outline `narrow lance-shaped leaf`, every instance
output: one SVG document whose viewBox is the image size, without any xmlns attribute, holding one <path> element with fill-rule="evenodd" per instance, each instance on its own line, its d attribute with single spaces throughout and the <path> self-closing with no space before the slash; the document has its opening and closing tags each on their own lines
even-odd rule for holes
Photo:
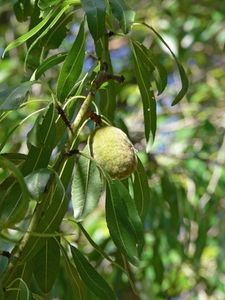
<svg viewBox="0 0 225 300">
<path fill-rule="evenodd" d="M 33 259 L 34 263 L 34 276 L 36 280 L 38 285 L 42 291 L 44 293 L 48 293 L 51 289 L 55 281 L 58 274 L 60 259 L 60 249 L 58 245 L 58 244 L 54 238 L 45 238 L 44 241 L 44 245 L 42 248 Z"/>
<path fill-rule="evenodd" d="M 160 95 L 165 89 L 167 85 L 167 71 L 165 67 L 163 65 L 159 60 L 159 58 L 155 57 L 154 53 L 152 53 L 148 48 L 147 51 L 147 55 L 149 60 L 155 67 L 156 74 L 155 75 L 155 79 L 158 91 L 158 95 Z"/>
<path fill-rule="evenodd" d="M 44 212 L 42 218 L 39 223 L 37 229 L 36 227 L 36 232 L 43 233 L 55 233 L 65 214 L 67 208 L 68 202 L 66 196 L 64 187 L 60 179 L 56 173 L 51 176 L 53 176 L 50 187 L 48 187 L 47 191 L 42 199 L 46 204 Z M 40 249 L 43 245 L 43 238 L 35 237 L 31 236 L 22 253 L 20 259 L 21 259 L 21 263 L 33 257 Z"/>
<path fill-rule="evenodd" d="M 27 21 L 28 17 L 32 14 L 32 3 L 31 5 L 30 1 L 23 1 L 19 0 L 13 5 L 13 9 L 16 17 L 19 22 L 22 22 Z"/>
<path fill-rule="evenodd" d="M 24 265 L 19 265 L 16 271 L 15 277 L 8 281 L 9 282 L 5 281 L 5 277 L 4 276 L 2 284 L 5 288 L 5 299 L 10 300 L 26 300 L 24 299 L 30 300 L 30 293 L 29 288 L 32 277 L 32 269 L 33 265 L 32 262 L 28 261 L 23 264 Z"/>
<path fill-rule="evenodd" d="M 144 62 L 145 62 L 145 58 L 136 43 L 132 42 L 131 44 L 132 46 L 132 50 L 135 66 L 135 72 L 138 84 L 142 98 L 145 124 L 145 134 L 147 141 L 149 140 L 152 135 L 152 140 L 154 141 L 156 130 L 156 123 L 157 119 L 156 112 L 156 103 L 153 91 L 151 85 L 148 70 Z"/>
<path fill-rule="evenodd" d="M 21 170 L 21 166 L 24 162 L 27 156 L 27 155 L 19 153 L 3 153 L 5 154 L 0 154 L 0 158 L 2 155 L 2 157 L 7 159 L 13 163 L 16 168 L 20 171 Z M 3 196 L 2 196 L 7 189 L 9 189 L 12 184 L 17 180 L 15 178 L 12 174 L 9 176 L 4 180 L 0 183 L 0 194 L 1 200 Z"/>
<path fill-rule="evenodd" d="M 125 186 L 119 181 L 115 180 L 108 180 L 107 184 L 106 199 L 106 219 L 110 234 L 115 244 L 122 253 L 133 263 L 137 263 L 137 258 L 139 255 L 143 245 L 143 227 L 134 202 Z"/>
<path fill-rule="evenodd" d="M 142 220 L 143 221 L 145 217 L 148 212 L 148 210 L 150 202 L 150 196 L 149 189 L 148 180 L 144 167 L 141 162 L 139 158 L 138 157 L 138 161 L 137 168 L 134 174 L 134 179 L 133 186 L 134 198 L 138 212 Z"/>
<path fill-rule="evenodd" d="M 29 131 L 27 140 L 29 144 L 39 148 L 43 148 L 45 146 L 49 148 L 50 148 L 54 147 L 55 143 L 55 130 L 56 132 L 55 124 L 56 114 L 54 108 L 52 104 L 48 107 L 50 108 L 42 114 L 39 115 L 35 122 L 35 124 L 31 130 Z"/>
<path fill-rule="evenodd" d="M 24 182 L 23 176 L 27 175 L 36 169 L 45 168 L 47 167 L 54 144 L 54 140 L 55 112 L 52 104 L 43 119 L 39 129 L 41 133 L 36 141 L 38 146 L 31 146 L 28 154 L 25 161 L 21 167 L 22 179 Z M 10 186 L 5 186 L 1 187 L 0 192 L 1 195 L 0 200 L 1 210 L 0 208 L 1 218 L 2 222 L 14 224 L 23 218 L 26 211 L 26 204 L 25 207 L 22 204 L 24 195 L 23 191 L 17 181 L 13 180 Z M 15 167 L 18 172 L 19 172 L 19 168 Z M 24 181 L 25 189 L 26 187 L 25 183 Z"/>
<path fill-rule="evenodd" d="M 99 299 L 106 300 L 112 300 L 116 299 L 113 291 L 106 281 L 97 273 L 95 269 L 88 261 L 78 249 L 72 246 L 71 247 L 72 257 L 80 276 L 86 285 Z"/>
<path fill-rule="evenodd" d="M 5 53 L 12 49 L 13 49 L 19 46 L 25 42 L 41 30 L 47 23 L 55 13 L 55 10 L 51 10 L 46 17 L 39 23 L 29 31 L 15 40 L 10 43 L 6 48 L 4 51 L 2 56 L 4 57 Z"/>
<path fill-rule="evenodd" d="M 81 221 L 89 213 L 96 207 L 103 189 L 103 182 L 99 171 L 95 163 L 91 160 L 86 157 L 81 156 L 76 164 L 72 184 L 72 201 L 75 221 Z M 89 154 L 89 149 L 83 150 Z"/>
<path fill-rule="evenodd" d="M 40 198 L 44 193 L 48 182 L 50 178 L 51 172 L 49 169 L 45 168 L 37 170 L 34 171 L 24 178 L 29 192 L 32 197 L 33 198 L 37 200 L 41 199 Z"/>
<path fill-rule="evenodd" d="M 33 49 L 40 39 L 44 37 L 47 33 L 51 32 L 55 29 L 54 27 L 69 7 L 69 5 L 65 5 L 67 6 L 62 7 L 62 9 L 58 12 L 54 18 L 50 23 L 39 35 L 32 43 L 27 51 L 25 59 L 25 66 L 29 55 L 29 54 L 31 51 Z M 47 44 L 46 45 L 47 47 Z"/>
<path fill-rule="evenodd" d="M 44 10 L 57 4 L 60 0 L 39 0 L 38 2 L 38 6 L 39 6 L 41 10 Z"/>
<path fill-rule="evenodd" d="M 48 205 L 45 210 L 45 213 L 41 220 L 37 229 L 43 232 L 54 232 L 57 228 L 61 222 L 62 219 L 66 211 L 68 202 L 65 191 L 64 187 L 59 177 L 55 172 L 54 174 L 55 179 L 54 183 L 51 188 L 52 192 L 48 195 L 49 199 L 47 200 Z"/>
<path fill-rule="evenodd" d="M 17 278 L 11 282 L 10 286 L 7 287 L 6 294 L 8 300 L 29 300 L 31 295 L 28 287 L 25 281 L 21 278 Z"/>
<path fill-rule="evenodd" d="M 82 70 L 85 53 L 85 40 L 84 25 L 84 21 L 80 24 L 80 28 L 78 34 L 74 43 L 65 60 L 61 70 L 59 76 L 57 84 L 57 96 L 60 101 L 63 102 L 64 100 L 70 92 L 78 79 L 80 75 Z"/>
<path fill-rule="evenodd" d="M 138 43 L 137 41 L 133 40 L 133 42 L 142 54 L 142 58 L 145 65 L 149 67 L 149 73 L 150 71 L 149 77 L 154 76 L 154 79 L 156 83 L 158 91 L 158 94 L 161 94 L 164 90 L 167 84 L 167 72 L 163 65 L 160 63 L 159 59 L 156 58 L 154 53 L 151 52 L 150 49 L 146 48 L 143 44 Z M 154 75 L 154 70 L 157 73 L 155 74 Z"/>
<path fill-rule="evenodd" d="M 135 16 L 135 12 L 128 7 L 124 0 L 109 0 L 111 8 L 112 8 L 112 12 L 115 17 L 119 22 L 120 26 L 125 34 L 129 32 L 131 26 L 134 21 Z"/>
<path fill-rule="evenodd" d="M 63 52 L 63 53 L 56 54 L 48 58 L 42 63 L 41 64 L 35 71 L 32 77 L 34 77 L 36 80 L 40 78 L 42 74 L 43 74 L 49 69 L 65 60 L 67 53 Z"/>
<path fill-rule="evenodd" d="M 9 88 L 9 89 L 2 92 L 0 92 L 0 111 L 14 110 L 18 109 L 21 104 L 27 100 L 27 96 L 32 86 L 35 82 L 36 81 L 29 81 L 21 83 L 19 86 L 18 86 L 14 88 Z"/>
<path fill-rule="evenodd" d="M 12 129 L 8 132 L 7 133 L 2 141 L 2 143 L 0 145 L 0 151 L 2 151 L 2 150 L 5 146 L 7 142 L 8 142 L 10 138 L 18 128 L 22 126 L 22 124 L 23 124 L 31 117 L 35 115 L 41 114 L 39 113 L 42 111 L 47 110 L 48 107 L 46 105 L 46 107 L 39 109 L 41 110 L 37 110 L 33 112 L 32 112 L 27 116 L 26 117 L 24 116 L 22 120 L 17 120 L 17 123 L 16 121 L 13 127 L 12 125 Z"/>
<path fill-rule="evenodd" d="M 15 164 L 18 165 L 16 164 L 20 164 L 25 161 L 25 160 L 27 156 L 26 154 L 18 153 L 1 153 L 0 156 L 1 156 L 9 160 Z"/>
<path fill-rule="evenodd" d="M 0 156 L 0 166 L 4 169 L 9 169 L 13 174 L 16 180 L 5 192 L 3 190 L 3 195 L 1 195 L 0 206 L 0 214 L 1 218 L 0 226 L 7 226 L 10 224 L 14 224 L 19 221 L 23 219 L 27 211 L 29 200 L 29 195 L 23 176 L 19 170 L 14 164 L 4 157 Z M 16 197 L 12 198 L 13 194 Z M 11 193 L 12 190 L 15 193 Z"/>
<path fill-rule="evenodd" d="M 50 105 L 46 113 L 42 118 L 39 125 L 37 123 L 38 129 L 36 132 L 37 134 L 32 137 L 33 139 L 31 143 L 32 145 L 30 148 L 29 152 L 22 168 L 22 172 L 24 176 L 28 175 L 30 173 L 35 170 L 48 167 L 48 165 L 52 150 L 55 145 L 55 121 L 56 115 L 55 110 L 53 105 Z"/>
<path fill-rule="evenodd" d="M 105 24 L 106 4 L 106 0 L 81 0 L 81 4 L 87 16 L 87 20 L 89 29 L 92 36 L 94 40 L 97 40 L 104 35 L 105 31 Z"/>
<path fill-rule="evenodd" d="M 66 271 L 67 277 L 68 275 L 68 280 L 71 286 L 72 291 L 77 300 L 84 300 L 85 298 L 85 286 L 79 275 L 77 270 L 73 264 L 70 260 L 67 254 L 67 252 L 61 244 L 59 244 L 61 251 L 63 259 L 63 264 Z"/>
<path fill-rule="evenodd" d="M 41 296 L 38 294 L 32 292 L 32 298 L 31 299 L 34 300 L 44 300 L 43 296 Z M 29 299 L 29 300 L 30 300 L 30 299 Z"/>
<path fill-rule="evenodd" d="M 65 195 L 65 190 L 63 185 L 61 181 L 56 173 L 54 173 L 52 180 L 47 189 L 46 193 L 43 195 L 42 200 L 45 206 L 41 207 L 44 209 L 40 212 L 42 213 L 42 217 L 40 221 L 34 230 L 41 235 L 41 233 L 50 233 L 54 234 L 58 229 L 58 227 L 61 222 L 64 215 L 65 215 L 68 203 L 67 199 Z M 23 265 L 26 261 L 30 261 L 41 249 L 44 245 L 44 241 L 43 237 L 36 236 L 30 235 L 27 241 L 23 250 L 20 254 L 19 260 L 19 265 L 13 269 L 10 275 L 10 281 L 16 278 L 17 270 L 19 266 Z M 17 252 L 17 246 L 13 251 Z"/>
<path fill-rule="evenodd" d="M 181 88 L 179 92 L 175 98 L 172 103 L 172 106 L 177 104 L 185 95 L 186 94 L 188 89 L 189 83 L 186 73 L 182 65 L 179 61 L 176 56 L 173 52 L 169 46 L 158 32 L 152 27 L 144 23 L 145 27 L 146 26 L 153 31 L 160 40 L 166 47 L 170 52 L 175 61 L 176 65 L 177 65 L 180 76 L 181 82 Z"/>
<path fill-rule="evenodd" d="M 101 89 L 97 92 L 100 98 L 100 109 L 104 116 L 106 116 L 109 120 L 113 121 L 116 108 L 116 84 L 120 84 L 118 83 L 117 83 L 112 80 L 111 79 L 108 83 L 108 84 L 106 89 Z M 110 54 L 109 51 L 109 45 L 108 47 L 109 39 L 106 35 L 102 37 L 96 42 L 95 41 L 95 46 L 96 52 L 98 57 L 101 57 L 103 61 L 107 62 L 108 70 L 109 72 L 113 73 L 113 71 Z"/>
<path fill-rule="evenodd" d="M 59 48 L 59 47 L 61 43 L 68 34 L 68 28 L 70 27 L 67 25 L 71 22 L 73 18 L 74 12 L 73 13 L 65 11 L 55 25 L 51 29 L 48 34 L 46 34 L 43 38 L 41 42 L 44 46 L 46 50 Z"/>
<path fill-rule="evenodd" d="M 51 105 L 49 108 L 48 112 L 44 117 L 41 129 L 45 135 L 45 139 L 42 139 L 43 144 L 40 145 L 40 147 L 31 146 L 25 162 L 22 168 L 22 172 L 24 176 L 36 169 L 42 168 L 46 168 L 49 162 L 50 157 L 54 143 L 51 142 L 54 137 L 52 137 L 53 133 L 52 129 L 55 125 L 55 114 L 54 107 Z M 65 213 L 67 206 L 64 187 L 62 186 L 61 182 L 58 182 L 56 177 L 56 182 L 53 181 L 54 185 L 49 187 L 46 191 L 43 196 L 42 201 L 45 199 L 47 204 L 49 205 L 49 211 L 43 211 L 45 212 L 41 220 L 44 221 L 43 227 L 39 227 L 35 228 L 35 232 L 43 232 L 43 230 L 48 230 L 48 232 L 55 233 Z M 20 257 L 21 261 L 21 264 L 13 269 L 10 275 L 10 281 L 17 276 L 17 271 L 19 266 L 27 261 L 27 258 L 32 258 L 40 249 L 42 245 L 43 239 L 31 235 L 25 247 L 24 247 Z M 18 197 L 21 193 L 17 191 L 12 191 L 12 195 Z M 17 246 L 13 250 L 14 252 L 18 251 Z M 44 198 L 48 198 L 47 200 Z"/>
</svg>

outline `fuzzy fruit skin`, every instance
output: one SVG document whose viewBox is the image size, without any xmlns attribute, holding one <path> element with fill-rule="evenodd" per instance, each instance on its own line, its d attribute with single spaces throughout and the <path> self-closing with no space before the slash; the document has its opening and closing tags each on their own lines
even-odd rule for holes
<svg viewBox="0 0 225 300">
<path fill-rule="evenodd" d="M 92 134 L 91 139 L 91 153 L 97 164 L 104 170 L 109 174 L 112 179 L 124 179 L 130 176 L 135 169 L 137 164 L 137 160 L 134 147 L 124 132 L 118 128 L 111 126 L 106 126 L 98 129 Z"/>
</svg>

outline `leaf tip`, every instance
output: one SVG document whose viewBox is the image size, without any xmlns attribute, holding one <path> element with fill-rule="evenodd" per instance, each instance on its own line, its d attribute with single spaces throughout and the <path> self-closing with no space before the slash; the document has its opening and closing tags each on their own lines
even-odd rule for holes
<svg viewBox="0 0 225 300">
<path fill-rule="evenodd" d="M 7 51 L 7 48 L 5 48 L 2 54 L 1 58 L 4 59 L 5 55 Z"/>
<path fill-rule="evenodd" d="M 174 100 L 171 105 L 172 107 L 176 105 L 177 103 L 178 102 Z"/>
</svg>

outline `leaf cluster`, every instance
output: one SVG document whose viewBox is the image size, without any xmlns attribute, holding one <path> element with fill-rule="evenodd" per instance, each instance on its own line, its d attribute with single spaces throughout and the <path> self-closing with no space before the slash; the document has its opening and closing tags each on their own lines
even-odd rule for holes
<svg viewBox="0 0 225 300">
<path fill-rule="evenodd" d="M 3 236 L 10 241 L 10 229 L 17 232 L 15 240 L 10 242 L 10 253 L 7 265 L 1 275 L 0 290 L 3 299 L 42 299 L 55 293 L 54 284 L 61 277 L 61 287 L 65 279 L 61 273 L 68 273 L 69 292 L 68 299 L 73 295 L 74 299 L 116 299 L 117 295 L 112 286 L 97 272 L 98 266 L 86 254 L 80 242 L 80 235 L 87 238 L 93 248 L 100 256 L 101 263 L 106 262 L 124 274 L 130 283 L 132 294 L 138 293 L 132 277 L 132 269 L 139 265 L 144 246 L 144 226 L 148 211 L 153 202 L 150 197 L 149 180 L 142 162 L 139 157 L 136 171 L 129 179 L 122 181 L 112 180 L 97 166 L 88 149 L 82 150 L 87 141 L 88 135 L 101 123 L 111 123 L 116 119 L 117 91 L 123 83 L 124 77 L 115 73 L 110 51 L 110 40 L 123 38 L 129 47 L 132 61 L 132 69 L 140 92 L 144 119 L 146 143 L 155 140 L 157 123 L 156 94 L 161 95 L 167 86 L 167 71 L 152 50 L 143 43 L 137 40 L 133 34 L 137 25 L 147 29 L 168 49 L 177 68 L 181 82 L 181 88 L 174 100 L 173 105 L 177 104 L 184 96 L 188 87 L 187 76 L 182 66 L 168 45 L 155 29 L 144 23 L 134 23 L 135 13 L 123 0 L 104 0 L 26 1 L 18 0 L 13 7 L 18 22 L 30 21 L 28 31 L 7 45 L 3 54 L 7 59 L 12 51 L 23 45 L 27 47 L 24 59 L 24 67 L 29 75 L 26 80 L 17 86 L 6 89 L 0 93 L 0 121 L 3 125 L 8 115 L 29 106 L 32 102 L 31 95 L 39 85 L 46 98 L 37 108 L 12 127 L 1 142 L 0 164 L 2 180 L 0 186 L 0 229 Z M 107 225 L 109 249 L 99 246 L 84 228 L 85 221 L 103 202 L 105 206 L 104 211 L 105 221 Z M 25 137 L 26 154 L 22 154 L 17 151 L 8 151 L 13 132 L 36 114 L 37 116 Z M 70 237 L 68 230 L 71 222 L 76 225 L 77 237 Z M 70 30 L 74 27 L 80 28 L 71 44 Z M 87 40 L 91 38 L 93 43 L 93 53 L 88 54 Z M 85 69 L 90 56 L 93 62 L 86 73 Z M 171 211 L 176 211 L 178 205 L 171 200 Z M 158 248 L 157 239 L 152 250 L 157 254 Z M 92 108 L 100 121 L 94 122 Z M 175 230 L 178 230 L 177 219 L 173 219 Z M 61 51 L 60 45 L 70 45 Z M 52 77 L 53 71 L 57 73 L 57 79 Z M 155 261 L 157 269 L 159 262 Z"/>
</svg>

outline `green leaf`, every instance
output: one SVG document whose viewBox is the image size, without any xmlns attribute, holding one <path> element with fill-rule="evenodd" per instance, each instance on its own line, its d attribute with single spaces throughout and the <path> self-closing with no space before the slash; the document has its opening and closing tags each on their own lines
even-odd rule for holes
<svg viewBox="0 0 225 300">
<path fill-rule="evenodd" d="M 172 103 L 172 106 L 176 105 L 186 94 L 188 90 L 189 84 L 189 82 L 185 71 L 181 63 L 177 60 L 176 61 L 180 76 L 182 87 L 181 89 L 175 98 Z"/>
<path fill-rule="evenodd" d="M 83 226 L 80 222 L 75 223 L 78 225 L 83 234 L 91 245 L 95 249 L 89 257 L 96 257 L 96 253 L 99 258 L 101 256 L 108 260 L 112 262 L 111 258 L 105 253 L 101 246 L 103 245 L 106 246 L 106 245 L 110 239 L 111 238 L 108 238 L 102 241 L 101 244 L 102 245 L 97 245 L 95 242 Z"/>
<path fill-rule="evenodd" d="M 28 134 L 28 138 L 27 139 L 28 143 L 36 147 L 41 148 L 45 146 L 49 148 L 53 148 L 55 144 L 55 135 L 56 131 L 55 124 L 56 115 L 55 110 L 53 104 L 51 104 L 48 110 L 43 113 L 45 114 L 39 116 L 36 120 L 34 127 L 31 130 Z"/>
<path fill-rule="evenodd" d="M 25 281 L 21 278 L 15 278 L 17 279 L 13 280 L 9 287 L 7 287 L 7 300 L 29 300 L 30 298 L 30 292 L 28 287 Z"/>
<path fill-rule="evenodd" d="M 25 61 L 25 65 L 28 58 L 29 54 L 33 48 L 37 45 L 38 41 L 39 41 L 47 34 L 48 34 L 47 41 L 44 41 L 44 47 L 48 49 L 50 49 L 49 48 L 47 44 L 48 38 L 49 38 L 54 34 L 59 22 L 59 23 L 61 22 L 60 19 L 63 18 L 65 19 L 64 14 L 69 7 L 69 5 L 65 5 L 65 6 L 61 8 L 54 18 L 43 31 L 39 33 L 39 34 L 29 47 L 29 48 L 27 51 Z M 57 40 L 59 36 L 59 32 L 58 31 L 58 37 L 54 39 Z M 58 46 L 57 42 L 56 43 Z"/>
<path fill-rule="evenodd" d="M 40 233 L 47 231 L 49 233 L 55 233 L 59 226 L 66 211 L 68 203 L 65 196 L 65 192 L 64 187 L 56 174 L 54 172 L 56 178 L 52 177 L 52 183 L 44 194 L 41 200 L 46 204 L 43 209 L 42 214 L 41 223 L 35 228 L 35 232 Z M 30 149 L 25 163 L 22 168 L 22 172 L 24 176 L 36 169 L 43 168 L 47 168 L 52 150 L 52 148 L 47 145 L 41 145 L 40 148 L 33 146 L 32 145 Z M 31 259 L 40 249 L 43 245 L 43 238 L 30 235 L 28 241 L 21 254 L 21 259 L 20 263 L 23 264 L 29 259 Z M 52 139 L 50 127 L 52 126 L 52 122 L 45 122 L 46 118 L 50 120 L 52 119 L 52 114 L 54 114 L 54 107 L 51 105 L 49 108 L 49 112 L 44 118 L 42 125 L 42 130 L 46 136 L 45 140 L 43 140 L 44 144 L 49 142 L 47 141 Z M 17 268 L 12 270 L 11 277 L 15 279 Z M 12 193 L 17 197 L 20 197 L 21 192 L 17 190 Z M 13 251 L 17 251 L 17 244 L 16 247 Z M 68 187 L 68 180 L 67 182 L 66 182 Z M 72 161 L 69 159 L 70 163 Z"/>
<path fill-rule="evenodd" d="M 15 277 L 10 279 L 7 285 L 7 283 L 3 281 L 3 285 L 5 288 L 5 296 L 7 300 L 23 300 L 28 299 L 28 300 L 32 299 L 30 294 L 29 288 L 32 277 L 32 266 L 33 266 L 31 261 L 27 262 L 26 261 L 23 265 L 19 265 L 16 269 L 16 271 L 14 267 L 13 271 L 15 272 Z M 10 274 L 11 275 L 12 271 Z"/>
<path fill-rule="evenodd" d="M 41 200 L 46 203 L 41 220 L 34 232 L 41 233 L 55 233 L 58 229 L 59 224 L 61 223 L 62 219 L 66 212 L 68 203 L 68 199 L 65 196 L 65 190 L 63 185 L 61 181 L 56 173 L 54 173 L 55 179 L 53 176 L 51 183 L 48 188 L 46 192 L 43 196 Z M 40 250 L 43 245 L 43 238 L 31 235 L 20 257 L 21 263 L 23 263 L 33 257 Z M 63 169 L 64 169 L 62 174 L 64 183 L 67 188 L 69 181 L 71 178 L 71 173 L 73 169 L 73 158 L 68 159 Z M 66 177 L 64 173 L 65 173 L 66 171 Z"/>
<path fill-rule="evenodd" d="M 85 53 L 85 41 L 84 22 L 82 22 L 80 26 L 80 29 L 76 39 L 74 43 L 65 60 L 61 70 L 59 76 L 57 84 L 57 96 L 60 101 L 63 102 L 66 97 L 68 96 L 79 77 L 81 73 L 83 65 Z"/>
<path fill-rule="evenodd" d="M 57 4 L 59 1 L 60 0 L 39 0 L 38 2 L 38 6 L 39 6 L 41 10 L 46 10 L 44 9 L 50 8 Z"/>
<path fill-rule="evenodd" d="M 181 81 L 181 88 L 179 92 L 175 98 L 172 103 L 172 106 L 176 105 L 185 95 L 186 94 L 188 89 L 189 83 L 186 73 L 182 65 L 178 60 L 176 56 L 173 52 L 169 46 L 157 31 L 152 27 L 146 24 L 143 24 L 147 27 L 152 30 L 155 34 L 166 47 L 169 51 L 174 59 L 176 64 L 177 65 Z"/>
<path fill-rule="evenodd" d="M 156 73 L 154 77 L 154 79 L 156 83 L 158 91 L 158 95 L 162 93 L 164 90 L 167 84 L 167 72 L 163 65 L 160 62 L 153 53 L 142 44 L 139 43 L 134 40 L 132 41 L 139 50 L 142 55 L 142 59 L 145 66 L 148 66 L 149 70 L 149 75 L 150 79 L 151 77 L 154 73 L 153 74 L 154 70 Z"/>
<path fill-rule="evenodd" d="M 35 71 L 33 75 L 37 81 L 41 76 L 42 75 L 49 69 L 65 60 L 67 53 L 63 52 L 63 53 L 56 54 L 48 58 L 44 61 L 41 64 Z"/>
<path fill-rule="evenodd" d="M 146 140 L 148 141 L 150 138 L 150 134 L 151 132 L 152 140 L 154 141 L 156 130 L 157 115 L 156 114 L 156 103 L 153 91 L 152 90 L 151 84 L 150 82 L 148 69 L 145 64 L 145 57 L 143 57 L 143 54 L 141 50 L 140 52 L 140 48 L 136 42 L 131 43 L 132 47 L 132 51 L 135 65 L 135 73 L 140 91 L 142 98 L 144 115 L 145 131 Z"/>
<path fill-rule="evenodd" d="M 100 89 L 98 92 L 97 96 L 99 96 L 100 100 L 100 110 L 104 116 L 108 118 L 109 120 L 113 121 L 116 108 L 116 84 L 113 80 L 109 81 L 106 89 Z M 107 62 L 109 72 L 113 73 L 113 71 L 109 50 L 109 40 L 108 36 L 104 36 L 97 41 L 95 41 L 95 43 L 96 53 L 98 57 L 101 57 L 103 61 Z"/>
<path fill-rule="evenodd" d="M 36 169 L 46 168 L 48 166 L 52 151 L 53 147 L 51 147 L 46 144 L 41 147 L 35 147 L 33 146 L 31 147 L 26 160 L 23 167 L 24 173 L 26 175 Z M 46 138 L 46 140 L 51 139 L 50 137 Z"/>
<path fill-rule="evenodd" d="M 158 91 L 158 95 L 160 95 L 165 89 L 167 85 L 167 72 L 164 66 L 160 62 L 159 58 L 156 57 L 150 50 L 145 48 L 147 50 L 148 60 L 154 65 L 156 74 L 155 74 L 154 78 L 157 86 Z"/>
<path fill-rule="evenodd" d="M 78 300 L 84 300 L 85 298 L 84 296 L 85 292 L 85 288 L 84 284 L 80 278 L 78 272 L 74 266 L 70 261 L 69 259 L 66 251 L 60 243 L 60 246 L 63 258 L 63 262 L 67 277 L 71 287 L 73 294 L 74 298 Z"/>
<path fill-rule="evenodd" d="M 23 22 L 27 20 L 28 16 L 30 16 L 32 13 L 32 6 L 29 0 L 18 0 L 13 6 L 14 12 L 16 17 L 19 22 Z"/>
<path fill-rule="evenodd" d="M 48 182 L 52 173 L 49 169 L 43 169 L 36 170 L 31 173 L 24 178 L 27 188 L 31 195 L 33 199 L 39 200 L 42 196 L 44 193 Z"/>
<path fill-rule="evenodd" d="M 55 24 L 54 26 L 51 26 L 51 29 L 48 34 L 47 34 L 43 37 L 42 42 L 46 50 L 53 49 L 55 49 L 59 47 L 63 40 L 68 34 L 69 30 L 67 27 L 68 23 L 72 21 L 74 13 L 69 13 L 65 12 L 65 13 L 61 15 L 61 16 Z"/>
<path fill-rule="evenodd" d="M 111 121 L 113 121 L 114 116 L 116 108 L 116 91 L 117 85 L 115 82 L 111 81 L 110 81 L 106 89 L 102 89 L 98 91 L 100 98 L 100 108 L 103 115 Z"/>
<path fill-rule="evenodd" d="M 48 145 L 43 145 L 42 147 L 38 147 L 32 146 L 31 147 L 27 156 L 27 158 L 23 165 L 22 170 L 23 175 L 25 176 L 32 172 L 33 171 L 38 169 L 45 168 L 47 167 L 51 156 L 52 151 L 52 147 L 46 146 Z M 46 136 L 46 140 L 48 140 L 49 137 Z"/>
<path fill-rule="evenodd" d="M 53 105 L 50 105 L 49 109 L 44 118 L 39 129 L 41 133 L 40 136 L 41 142 L 37 139 L 39 147 L 31 146 L 31 147 L 24 163 L 21 169 L 22 176 L 22 180 L 24 181 L 23 176 L 27 175 L 36 169 L 46 168 L 48 165 L 52 150 L 54 146 L 54 135 L 55 117 L 55 113 Z M 0 213 L 2 217 L 2 221 L 4 220 L 13 224 L 17 222 L 23 218 L 26 211 L 26 204 L 24 208 L 23 201 L 24 196 L 20 186 L 15 179 L 10 186 L 6 186 L 0 189 Z M 20 170 L 15 166 L 16 170 Z M 1 159 L 5 158 L 1 156 Z M 27 190 L 28 196 L 29 198 L 29 194 Z M 26 184 L 25 187 L 27 189 Z"/>
<path fill-rule="evenodd" d="M 97 273 L 95 269 L 88 261 L 78 249 L 72 246 L 71 247 L 72 257 L 80 276 L 88 288 L 100 299 L 105 300 L 116 299 L 116 298 L 113 291 L 106 281 Z"/>
<path fill-rule="evenodd" d="M 106 199 L 106 219 L 108 228 L 111 236 L 115 244 L 122 253 L 133 263 L 137 263 L 139 255 L 143 245 L 143 229 L 140 217 L 139 217 L 134 201 L 131 197 L 128 191 L 122 183 L 122 182 L 115 180 L 108 180 L 107 184 Z"/>
<path fill-rule="evenodd" d="M 75 167 L 75 171 L 72 182 L 72 189 L 71 189 L 74 218 L 78 221 L 82 221 L 97 205 L 101 194 L 103 190 L 103 181 L 101 177 L 100 173 L 95 163 L 91 160 L 85 157 L 81 156 L 78 161 Z M 89 150 L 87 149 L 83 151 L 89 154 Z"/>
<path fill-rule="evenodd" d="M 6 227 L 10 224 L 14 224 L 18 222 L 23 219 L 26 213 L 28 208 L 29 198 L 29 194 L 22 174 L 16 166 L 10 161 L 4 157 L 0 156 L 0 166 L 4 169 L 9 169 L 12 173 L 16 180 L 5 192 L 4 190 L 0 192 L 1 197 L 0 202 L 0 227 Z"/>
<path fill-rule="evenodd" d="M 148 178 L 145 171 L 144 167 L 141 162 L 139 158 L 138 159 L 138 164 L 134 174 L 134 179 L 133 186 L 134 198 L 138 212 L 143 222 L 144 220 L 146 215 L 148 211 L 150 200 L 150 195 L 149 191 Z"/>
<path fill-rule="evenodd" d="M 124 0 L 109 0 L 112 11 L 112 12 L 115 17 L 119 22 L 120 26 L 125 34 L 129 32 L 131 26 L 134 21 L 135 16 L 135 12 L 128 7 Z"/>
<path fill-rule="evenodd" d="M 19 86 L 18 86 L 14 88 L 10 88 L 2 92 L 0 92 L 0 111 L 14 110 L 18 109 L 21 104 L 27 100 L 27 96 L 31 88 L 31 86 L 36 82 L 34 81 L 29 81 L 21 83 Z"/>
<path fill-rule="evenodd" d="M 1 156 L 9 160 L 15 164 L 16 165 L 18 165 L 25 161 L 27 156 L 26 154 L 18 153 L 1 153 L 0 156 Z"/>
<path fill-rule="evenodd" d="M 37 253 L 33 259 L 34 263 L 34 276 L 36 280 L 39 287 L 43 293 L 48 293 L 51 289 L 55 281 L 58 274 L 59 269 L 60 257 L 60 249 L 58 245 L 58 244 L 54 238 L 48 238 L 44 239 L 44 247 Z"/>
<path fill-rule="evenodd" d="M 36 300 L 43 300 L 45 299 L 41 296 L 35 293 L 32 293 L 32 297 L 34 297 L 31 299 Z"/>
<path fill-rule="evenodd" d="M 106 1 L 104 0 L 81 0 L 81 5 L 87 16 L 87 20 L 89 29 L 92 36 L 95 41 L 96 41 L 100 38 L 105 34 L 105 23 L 106 5 Z"/>
<path fill-rule="evenodd" d="M 48 194 L 49 200 L 47 201 L 48 205 L 45 210 L 45 213 L 42 218 L 39 224 L 38 229 L 42 232 L 54 232 L 57 228 L 61 222 L 62 219 L 66 211 L 68 202 L 66 196 L 64 187 L 60 179 L 56 173 L 55 174 L 55 181 L 49 189 L 52 191 Z"/>
<path fill-rule="evenodd" d="M 19 46 L 25 42 L 41 30 L 45 25 L 51 19 L 55 12 L 53 9 L 52 11 L 50 11 L 44 19 L 34 27 L 26 33 L 10 43 L 6 48 L 4 51 L 2 56 L 4 57 L 5 54 L 12 49 L 13 49 Z"/>
<path fill-rule="evenodd" d="M 48 191 L 44 195 L 42 199 L 46 205 L 43 212 L 43 215 L 36 229 L 36 232 L 41 233 L 55 233 L 63 218 L 66 212 L 68 203 L 66 196 L 64 187 L 60 179 L 56 173 L 54 173 L 51 183 L 53 183 L 48 187 Z M 20 258 L 22 262 L 31 259 L 43 245 L 43 238 L 31 236 L 22 253 Z"/>
</svg>

